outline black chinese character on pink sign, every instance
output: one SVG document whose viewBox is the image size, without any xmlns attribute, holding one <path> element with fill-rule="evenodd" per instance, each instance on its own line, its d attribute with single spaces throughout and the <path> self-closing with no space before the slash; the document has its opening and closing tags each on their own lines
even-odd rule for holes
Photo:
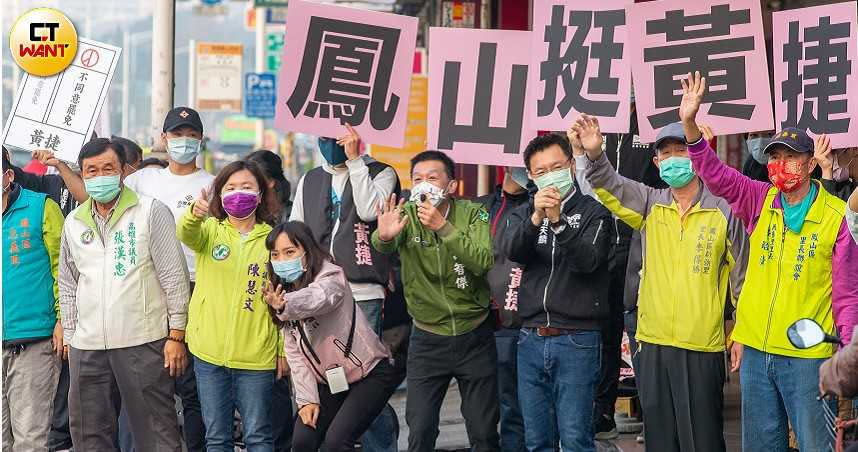
<svg viewBox="0 0 858 452">
<path fill-rule="evenodd" d="M 451 150 L 454 142 L 477 143 L 484 143 L 502 145 L 504 153 L 519 154 L 525 103 L 528 66 L 523 64 L 512 64 L 509 92 L 497 93 L 508 97 L 506 126 L 489 126 L 498 43 L 482 42 L 479 47 L 477 70 L 472 122 L 466 125 L 456 123 L 461 66 L 461 62 L 449 61 L 444 63 L 444 69 L 439 120 L 438 149 Z"/>
<path fill-rule="evenodd" d="M 798 21 L 789 21 L 788 40 L 783 46 L 783 60 L 787 68 L 787 77 L 781 84 L 782 92 L 781 96 L 787 107 L 786 119 L 780 122 L 782 127 L 790 126 L 820 134 L 845 133 L 849 131 L 849 117 L 832 118 L 831 115 L 847 114 L 847 76 L 851 74 L 851 61 L 848 56 L 846 39 L 850 39 L 850 26 L 848 22 L 832 24 L 829 16 L 819 17 L 818 25 L 801 29 Z M 806 62 L 802 69 L 799 65 L 802 61 Z M 799 96 L 805 100 L 800 105 Z M 834 96 L 842 98 L 833 101 Z"/>
<path fill-rule="evenodd" d="M 648 116 L 649 124 L 656 129 L 679 120 L 677 108 L 681 100 L 678 79 L 689 72 L 698 71 L 707 79 L 704 103 L 711 103 L 707 114 L 737 119 L 751 119 L 755 108 L 754 104 L 736 103 L 747 98 L 745 58 L 741 53 L 753 51 L 755 47 L 754 36 L 737 36 L 730 30 L 733 26 L 751 23 L 751 13 L 749 9 L 730 10 L 730 4 L 712 5 L 710 13 L 686 16 L 684 10 L 668 10 L 663 19 L 650 20 L 646 22 L 646 35 L 665 34 L 666 42 L 674 44 L 644 49 L 644 62 L 674 61 L 654 66 L 655 108 L 672 108 L 668 111 Z"/>
<path fill-rule="evenodd" d="M 621 10 L 597 11 L 569 10 L 567 22 L 564 5 L 553 5 L 551 13 L 551 22 L 544 29 L 544 40 L 548 45 L 548 58 L 540 63 L 540 80 L 546 82 L 543 97 L 537 102 L 537 116 L 548 116 L 556 110 L 565 117 L 573 107 L 576 111 L 598 116 L 611 116 L 616 115 L 619 105 L 618 101 L 597 101 L 586 99 L 581 93 L 600 94 L 618 94 L 619 79 L 611 76 L 612 60 L 621 60 L 623 53 L 623 44 L 615 42 L 614 37 L 616 28 L 625 24 L 625 12 Z M 585 41 L 592 28 L 601 28 L 601 40 L 586 47 Z M 597 77 L 590 77 L 585 86 L 588 65 L 591 59 L 598 63 Z M 562 82 L 564 97 L 557 103 L 557 91 L 558 79 Z M 568 32 L 574 28 L 574 33 Z"/>
<path fill-rule="evenodd" d="M 294 117 L 302 114 L 308 117 L 337 118 L 344 124 L 357 125 L 363 123 L 368 111 L 370 124 L 377 130 L 387 129 L 393 121 L 401 98 L 396 93 L 388 93 L 397 45 L 401 36 L 398 29 L 313 16 L 310 20 L 305 48 L 296 85 L 286 104 Z"/>
</svg>

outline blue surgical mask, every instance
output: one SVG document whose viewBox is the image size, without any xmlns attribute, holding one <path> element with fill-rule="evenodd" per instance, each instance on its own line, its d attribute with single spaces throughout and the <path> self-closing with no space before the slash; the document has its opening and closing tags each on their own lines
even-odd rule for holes
<svg viewBox="0 0 858 452">
<path fill-rule="evenodd" d="M 690 158 L 686 157 L 671 157 L 660 162 L 660 176 L 671 188 L 680 188 L 685 186 L 693 180 L 695 173 Z"/>
<path fill-rule="evenodd" d="M 168 152 L 172 160 L 180 164 L 187 164 L 191 162 L 196 158 L 200 151 L 201 140 L 191 137 L 179 137 L 175 138 L 169 138 L 167 141 Z"/>
<path fill-rule="evenodd" d="M 85 190 L 96 202 L 103 203 L 111 201 L 117 197 L 121 190 L 120 183 L 120 175 L 113 175 L 111 176 L 99 176 L 87 179 L 84 180 Z"/>
<path fill-rule="evenodd" d="M 331 138 L 319 138 L 318 142 L 319 146 L 320 152 L 328 163 L 332 166 L 340 165 L 347 160 L 344 147 L 338 144 L 336 140 Z"/>
<path fill-rule="evenodd" d="M 754 137 L 756 138 L 751 138 L 746 141 L 747 147 L 751 155 L 755 161 L 762 165 L 768 165 L 768 158 L 766 154 L 765 156 L 764 150 L 767 139 L 762 137 Z"/>
<path fill-rule="evenodd" d="M 529 180 L 527 173 L 526 168 L 522 167 L 511 167 L 508 169 L 511 179 L 522 188 L 527 188 Z"/>
<path fill-rule="evenodd" d="M 302 261 L 303 256 L 292 259 L 279 261 L 271 260 L 271 263 L 274 271 L 285 283 L 291 283 L 295 281 L 303 275 L 305 271 Z"/>
</svg>

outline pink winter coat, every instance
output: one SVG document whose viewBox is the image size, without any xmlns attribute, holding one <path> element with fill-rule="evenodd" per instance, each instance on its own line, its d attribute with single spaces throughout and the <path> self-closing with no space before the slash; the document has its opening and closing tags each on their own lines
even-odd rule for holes
<svg viewBox="0 0 858 452">
<path fill-rule="evenodd" d="M 327 261 L 313 282 L 306 288 L 284 294 L 286 303 L 278 318 L 287 322 L 284 332 L 284 346 L 296 394 L 296 402 L 299 407 L 319 403 L 318 383 L 328 384 L 323 378 L 326 370 L 338 365 L 343 367 L 350 385 L 366 377 L 379 361 L 390 358 L 389 352 L 369 325 L 360 308 L 355 303 L 347 281 L 341 267 Z M 344 352 L 348 339 L 355 308 L 355 330 L 350 357 L 346 357 Z M 302 341 L 299 328 L 304 328 L 306 337 L 321 363 L 317 363 L 312 354 Z"/>
</svg>

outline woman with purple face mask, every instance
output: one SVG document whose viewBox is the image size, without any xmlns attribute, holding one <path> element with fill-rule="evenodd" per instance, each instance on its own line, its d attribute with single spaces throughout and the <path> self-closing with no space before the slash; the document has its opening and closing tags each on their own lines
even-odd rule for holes
<svg viewBox="0 0 858 452">
<path fill-rule="evenodd" d="M 260 168 L 253 162 L 237 161 L 226 166 L 213 181 L 211 196 L 205 189 L 178 221 L 177 237 L 196 253 L 196 285 L 189 306 L 186 338 L 193 360 L 206 435 L 206 450 L 211 451 L 233 451 L 233 414 L 236 407 L 241 415 L 245 444 L 252 451 L 273 451 L 273 438 L 269 415 L 273 387 L 276 379 L 282 378 L 287 372 L 282 336 L 268 313 L 268 308 L 262 296 L 262 285 L 268 279 L 267 266 L 270 257 L 264 241 L 279 217 L 277 198 Z"/>
</svg>

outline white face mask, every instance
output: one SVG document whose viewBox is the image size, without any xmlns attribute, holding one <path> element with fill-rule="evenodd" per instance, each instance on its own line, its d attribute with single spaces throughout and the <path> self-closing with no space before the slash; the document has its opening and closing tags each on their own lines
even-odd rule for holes
<svg viewBox="0 0 858 452">
<path fill-rule="evenodd" d="M 437 206 L 439 204 L 445 199 L 447 194 L 445 190 L 425 181 L 423 181 L 412 188 L 411 192 L 410 201 L 416 203 L 422 203 L 424 196 L 433 206 Z"/>
</svg>

